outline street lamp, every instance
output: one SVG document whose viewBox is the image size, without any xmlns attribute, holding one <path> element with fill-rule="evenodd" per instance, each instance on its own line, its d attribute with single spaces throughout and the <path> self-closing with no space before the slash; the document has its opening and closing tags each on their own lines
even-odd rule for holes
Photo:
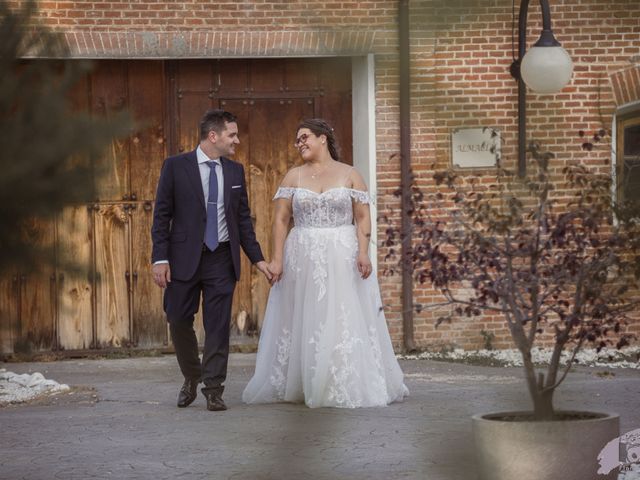
<svg viewBox="0 0 640 480">
<path fill-rule="evenodd" d="M 525 55 L 526 45 L 526 28 L 529 0 L 521 0 L 518 23 L 518 58 L 514 60 L 510 68 L 511 74 L 518 82 L 518 175 L 523 178 L 526 173 L 526 89 L 525 84 L 535 92 L 540 93 L 556 93 L 569 83 L 573 69 L 573 65 L 570 57 L 555 38 L 551 29 L 550 7 L 547 0 L 539 0 L 542 11 L 543 29 L 539 39 Z"/>
</svg>

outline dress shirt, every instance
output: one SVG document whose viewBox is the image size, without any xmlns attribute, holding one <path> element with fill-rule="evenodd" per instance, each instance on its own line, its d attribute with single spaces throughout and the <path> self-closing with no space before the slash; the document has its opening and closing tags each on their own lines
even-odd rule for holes
<svg viewBox="0 0 640 480">
<path fill-rule="evenodd" d="M 208 207 L 209 180 L 211 169 L 206 162 L 211 161 L 215 161 L 215 165 L 218 184 L 217 214 L 218 218 L 218 238 L 219 242 L 224 242 L 229 240 L 228 232 L 224 210 L 224 178 L 221 163 L 219 158 L 211 159 L 205 154 L 198 145 L 196 152 L 205 201 L 205 205 Z"/>
</svg>

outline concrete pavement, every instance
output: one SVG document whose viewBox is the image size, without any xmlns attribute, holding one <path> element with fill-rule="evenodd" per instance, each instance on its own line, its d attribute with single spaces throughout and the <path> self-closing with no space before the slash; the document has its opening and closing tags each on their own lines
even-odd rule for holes
<svg viewBox="0 0 640 480">
<path fill-rule="evenodd" d="M 348 410 L 336 409 L 309 409 L 302 405 L 282 404 L 247 406 L 240 402 L 241 393 L 254 369 L 255 354 L 231 354 L 225 400 L 230 409 L 225 412 L 208 412 L 202 395 L 187 409 L 177 409 L 174 402 L 182 379 L 173 355 L 111 360 L 80 359 L 43 363 L 0 363 L 0 367 L 17 373 L 42 372 L 46 377 L 75 387 L 71 394 L 63 394 L 26 405 L 0 407 L 0 480 L 172 479 L 328 479 L 393 479 L 468 480 L 475 479 L 470 417 L 473 413 L 530 408 L 520 368 L 483 367 L 423 360 L 401 360 L 411 394 L 405 402 L 384 408 Z M 578 367 L 556 393 L 556 408 L 612 411 L 621 414 L 621 433 L 640 427 L 640 371 Z"/>
</svg>

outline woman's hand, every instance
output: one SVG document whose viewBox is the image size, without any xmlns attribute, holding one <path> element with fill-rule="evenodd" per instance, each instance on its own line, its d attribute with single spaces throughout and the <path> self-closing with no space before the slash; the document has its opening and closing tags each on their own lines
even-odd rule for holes
<svg viewBox="0 0 640 480">
<path fill-rule="evenodd" d="M 372 264 L 367 253 L 359 253 L 357 257 L 357 267 L 362 279 L 368 278 L 372 272 Z"/>
<path fill-rule="evenodd" d="M 283 265 L 282 261 L 272 260 L 267 267 L 271 275 L 271 280 L 270 282 L 272 286 L 281 279 L 283 271 Z"/>
</svg>

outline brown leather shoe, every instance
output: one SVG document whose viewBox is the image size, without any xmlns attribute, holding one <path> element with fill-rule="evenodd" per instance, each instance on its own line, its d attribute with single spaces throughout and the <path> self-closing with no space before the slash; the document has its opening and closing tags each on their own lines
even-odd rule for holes
<svg viewBox="0 0 640 480">
<path fill-rule="evenodd" d="M 197 388 L 199 381 L 198 379 L 185 379 L 185 380 L 179 392 L 178 397 L 177 406 L 180 408 L 184 408 L 188 406 L 196 399 L 197 395 Z"/>
<path fill-rule="evenodd" d="M 224 390 L 224 386 L 219 386 L 219 387 L 203 389 L 202 390 L 207 400 L 207 409 L 210 411 L 220 411 L 227 410 L 227 406 L 222 399 L 222 394 Z"/>
</svg>

